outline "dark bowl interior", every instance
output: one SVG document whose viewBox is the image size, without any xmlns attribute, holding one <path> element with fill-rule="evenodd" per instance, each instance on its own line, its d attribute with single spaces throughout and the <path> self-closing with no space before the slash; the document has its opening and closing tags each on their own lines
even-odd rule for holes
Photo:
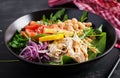
<svg viewBox="0 0 120 78">
<path fill-rule="evenodd" d="M 88 13 L 88 20 L 86 21 L 92 22 L 95 28 L 98 28 L 102 23 L 103 27 L 103 31 L 107 33 L 107 37 L 106 48 L 103 54 L 97 57 L 96 59 L 82 63 L 78 64 L 79 63 L 75 64 L 61 65 L 45 65 L 39 64 L 29 61 L 25 60 L 21 58 L 7 45 L 8 41 L 12 38 L 16 30 L 20 30 L 31 21 L 33 20 L 36 21 L 41 19 L 43 15 L 43 14 L 47 16 L 48 18 L 50 14 L 50 13 L 54 13 L 60 9 L 46 9 L 48 10 L 44 10 L 35 12 L 25 15 L 21 17 L 16 20 L 9 26 L 8 27 L 5 34 L 5 43 L 10 52 L 18 58 L 23 61 L 29 64 L 30 66 L 30 64 L 34 66 L 32 67 L 38 67 L 42 69 L 42 70 L 46 70 L 59 71 L 57 70 L 63 71 L 80 70 L 81 70 L 88 67 L 93 64 L 94 66 L 95 62 L 96 62 L 104 56 L 107 55 L 114 46 L 114 45 L 116 42 L 116 35 L 115 30 L 111 24 L 101 17 L 92 13 Z M 66 9 L 66 13 L 68 14 L 69 18 L 75 17 L 75 18 L 79 19 L 82 14 L 83 11 L 75 9 Z"/>
</svg>

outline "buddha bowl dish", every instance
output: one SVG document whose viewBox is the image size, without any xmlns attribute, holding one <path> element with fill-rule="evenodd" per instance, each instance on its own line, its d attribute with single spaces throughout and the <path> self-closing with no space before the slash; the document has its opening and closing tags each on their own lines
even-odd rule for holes
<svg viewBox="0 0 120 78">
<path fill-rule="evenodd" d="M 50 9 L 34 12 L 23 16 L 14 21 L 6 30 L 5 37 L 5 43 L 10 52 L 19 59 L 31 65 L 33 65 L 33 67 L 39 67 L 43 70 L 58 71 L 71 71 L 73 70 L 78 71 L 93 65 L 109 53 L 110 51 L 114 46 L 116 42 L 116 35 L 115 30 L 111 24 L 101 17 L 92 13 L 85 11 L 74 9 L 66 9 L 62 8 L 64 9 Z"/>
</svg>

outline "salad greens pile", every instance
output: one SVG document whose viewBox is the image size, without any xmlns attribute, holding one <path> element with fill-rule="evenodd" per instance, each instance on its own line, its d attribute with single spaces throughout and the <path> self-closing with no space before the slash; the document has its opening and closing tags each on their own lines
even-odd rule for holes
<svg viewBox="0 0 120 78">
<path fill-rule="evenodd" d="M 22 51 L 22 50 L 26 45 L 28 41 L 28 38 L 25 37 L 24 39 L 23 37 L 20 33 L 19 31 L 16 31 L 14 35 L 14 36 L 11 41 L 9 41 L 8 45 L 12 48 L 14 48 L 17 54 L 21 51 Z"/>
<path fill-rule="evenodd" d="M 102 54 L 105 49 L 106 43 L 106 33 L 102 31 L 102 24 L 100 27 L 95 30 L 96 31 L 91 30 L 92 32 L 93 33 L 89 32 L 88 35 L 89 36 L 97 36 L 97 40 L 96 38 L 92 43 L 99 51 L 100 52 L 94 53 L 89 50 L 88 51 L 89 56 L 89 60 L 95 59 L 97 56 Z M 89 35 L 89 33 L 90 33 L 90 34 Z"/>
</svg>

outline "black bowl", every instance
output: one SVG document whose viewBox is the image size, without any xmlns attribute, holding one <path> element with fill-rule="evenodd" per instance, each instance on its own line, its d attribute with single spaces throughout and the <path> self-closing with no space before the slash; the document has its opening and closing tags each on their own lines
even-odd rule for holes
<svg viewBox="0 0 120 78">
<path fill-rule="evenodd" d="M 116 34 L 115 30 L 111 24 L 101 17 L 92 13 L 89 12 L 88 15 L 88 20 L 86 21 L 92 22 L 95 28 L 98 28 L 102 23 L 103 27 L 103 31 L 107 33 L 107 38 L 106 47 L 104 53 L 96 58 L 92 60 L 86 62 L 80 63 L 71 64 L 63 65 L 51 65 L 39 64 L 34 62 L 28 61 L 20 57 L 9 47 L 7 43 L 9 42 L 9 41 L 13 36 L 16 30 L 20 30 L 31 21 L 33 20 L 36 21 L 41 19 L 44 13 L 48 18 L 50 14 L 50 13 L 54 13 L 59 10 L 61 9 L 46 9 L 48 10 L 44 10 L 31 13 L 23 16 L 14 21 L 7 29 L 5 35 L 5 43 L 10 52 L 19 59 L 25 62 L 29 65 L 36 68 L 36 67 L 41 69 L 39 70 L 55 71 L 55 72 L 58 71 L 65 71 L 70 72 L 77 71 L 81 71 L 89 68 L 89 66 L 94 65 L 97 61 L 98 63 L 100 59 L 107 55 L 114 46 L 116 42 Z M 75 18 L 79 19 L 82 14 L 83 11 L 75 9 L 66 9 L 66 13 L 68 14 L 69 18 L 75 17 Z"/>
</svg>

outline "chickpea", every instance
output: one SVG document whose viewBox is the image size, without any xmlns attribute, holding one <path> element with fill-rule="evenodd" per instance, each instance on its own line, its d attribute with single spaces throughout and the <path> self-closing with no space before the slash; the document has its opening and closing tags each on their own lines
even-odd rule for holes
<svg viewBox="0 0 120 78">
<path fill-rule="evenodd" d="M 85 33 L 82 32 L 84 31 L 80 29 L 80 30 L 77 31 L 77 35 L 79 36 L 81 36 Z"/>
<path fill-rule="evenodd" d="M 78 23 L 80 29 L 85 29 L 85 25 L 83 23 L 79 22 Z"/>
<path fill-rule="evenodd" d="M 60 21 L 59 23 L 58 21 L 58 27 L 61 29 L 63 29 L 65 25 L 65 23 Z"/>
<path fill-rule="evenodd" d="M 75 30 L 78 30 L 78 26 L 79 28 L 78 24 L 74 24 L 73 27 Z"/>
<path fill-rule="evenodd" d="M 93 26 L 92 25 L 92 23 L 90 22 L 86 22 L 88 23 L 82 23 L 87 27 Z"/>
<path fill-rule="evenodd" d="M 72 31 L 74 31 L 73 26 L 73 24 L 71 23 L 67 23 L 65 24 L 67 28 L 67 30 Z"/>
<path fill-rule="evenodd" d="M 66 23 L 71 23 L 71 20 L 69 19 L 64 22 Z"/>
<path fill-rule="evenodd" d="M 75 24 L 79 21 L 75 18 L 72 18 L 72 23 Z"/>
<path fill-rule="evenodd" d="M 63 25 L 65 25 L 64 22 L 59 21 L 58 24 L 59 25 L 65 26 Z"/>
<path fill-rule="evenodd" d="M 91 38 L 87 37 L 85 38 L 88 42 L 92 42 L 93 40 Z"/>
<path fill-rule="evenodd" d="M 71 23 L 65 23 L 66 26 L 72 26 L 74 25 L 70 22 Z"/>
</svg>

